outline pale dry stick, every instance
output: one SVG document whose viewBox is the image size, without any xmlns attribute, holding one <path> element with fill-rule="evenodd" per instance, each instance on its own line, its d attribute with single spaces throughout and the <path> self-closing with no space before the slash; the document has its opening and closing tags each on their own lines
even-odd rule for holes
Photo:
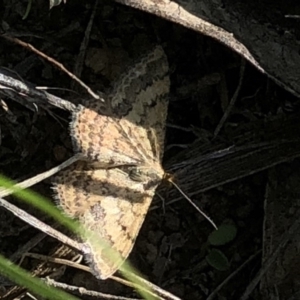
<svg viewBox="0 0 300 300">
<path fill-rule="evenodd" d="M 42 90 L 40 91 L 49 90 L 60 91 L 69 92 L 74 94 L 78 96 L 79 94 L 75 91 L 71 89 L 65 88 L 56 87 L 40 86 L 36 86 L 36 88 L 35 86 L 36 90 Z"/>
<path fill-rule="evenodd" d="M 44 281 L 49 285 L 58 288 L 71 292 L 76 292 L 80 294 L 81 295 L 85 295 L 94 297 L 98 297 L 100 299 L 105 299 L 124 300 L 140 300 L 140 298 L 131 298 L 119 296 L 117 296 L 109 294 L 105 294 L 100 292 L 88 290 L 82 287 L 73 286 L 71 285 L 59 282 L 56 281 L 47 277 Z"/>
<path fill-rule="evenodd" d="M 176 300 L 181 300 L 179 298 L 148 281 L 130 272 L 130 276 L 134 277 L 136 281 L 139 281 L 142 285 L 131 282 L 121 278 L 115 276 L 111 276 L 110 279 L 122 284 L 138 290 L 142 290 L 155 297 L 160 296 L 165 298 L 163 299 Z M 81 264 L 64 259 L 46 256 L 44 255 L 32 253 L 26 253 L 25 256 L 49 262 L 65 265 L 85 271 L 93 274 L 90 267 L 82 265 Z M 157 295 L 151 292 L 152 291 L 157 292 Z M 152 290 L 150 290 L 144 287 L 148 287 Z"/>
<path fill-rule="evenodd" d="M 145 287 L 139 284 L 134 283 L 121 278 L 114 276 L 112 276 L 108 278 L 124 285 L 132 288 L 136 290 L 141 290 L 145 292 L 156 299 L 161 300 L 181 300 L 181 299 L 167 292 L 147 281 L 145 281 Z M 89 267 L 83 266 L 77 268 L 92 273 Z M 160 296 L 163 294 L 168 294 L 168 297 L 164 297 Z M 73 267 L 77 267 L 75 263 L 74 263 Z M 153 293 L 152 290 L 158 293 L 158 294 Z M 151 287 L 151 289 L 147 288 Z M 70 262 L 69 265 L 71 266 Z"/>
<path fill-rule="evenodd" d="M 225 122 L 230 114 L 239 94 L 243 81 L 245 70 L 245 61 L 246 60 L 242 59 L 241 64 L 239 78 L 239 82 L 234 94 L 228 106 L 214 132 L 214 138 L 218 135 Z"/>
<path fill-rule="evenodd" d="M 280 252 L 285 246 L 295 235 L 299 233 L 300 224 L 300 220 L 296 220 L 293 225 L 289 228 L 289 230 L 282 235 L 282 239 L 277 248 L 274 252 L 267 260 L 263 265 L 260 270 L 256 276 L 250 283 L 246 289 L 244 293 L 240 298 L 240 300 L 247 300 L 252 292 L 270 267 L 272 266 L 280 253 Z"/>
<path fill-rule="evenodd" d="M 249 257 L 245 262 L 232 273 L 214 290 L 207 298 L 206 300 L 210 300 L 214 299 L 217 294 L 229 281 L 241 271 L 244 267 L 261 253 L 261 249 L 254 254 Z"/>
<path fill-rule="evenodd" d="M 39 298 L 38 298 L 32 294 L 28 292 L 27 291 L 26 295 L 23 296 L 26 296 L 31 299 L 34 300 L 39 300 Z"/>
<path fill-rule="evenodd" d="M 69 262 L 71 261 L 61 258 L 59 258 L 45 255 L 33 253 L 28 252 L 24 249 L 21 260 L 20 260 L 19 264 L 20 266 L 25 258 L 25 257 L 29 257 L 41 260 L 43 260 L 47 263 L 48 262 L 52 262 L 64 265 L 69 265 L 64 261 Z M 54 251 L 60 252 L 59 255 L 61 255 L 61 253 L 66 254 L 67 254 L 72 251 L 74 251 L 73 249 L 65 245 L 61 245 L 57 250 Z M 82 254 L 78 254 L 82 259 Z M 44 236 L 48 236 L 46 234 L 42 233 Z M 57 255 L 56 253 L 53 255 Z M 81 266 L 80 263 L 79 266 Z"/>
<path fill-rule="evenodd" d="M 31 45 L 31 44 L 24 42 L 17 38 L 14 38 L 6 34 L 5 33 L 2 37 L 10 41 L 20 45 L 30 50 L 48 61 L 56 66 L 61 70 L 65 72 L 70 77 L 81 85 L 81 86 L 85 88 L 90 95 L 94 98 L 98 100 L 102 100 L 99 95 L 98 95 L 92 91 L 89 87 L 76 76 L 65 68 L 63 64 L 60 63 L 56 60 L 48 56 Z"/>
<path fill-rule="evenodd" d="M 117 282 L 130 287 L 137 290 L 141 290 L 158 299 L 165 300 L 175 300 L 180 299 L 157 286 L 156 286 L 150 282 L 145 280 L 145 281 L 142 285 L 138 284 L 133 281 L 128 281 L 122 278 L 114 276 L 112 276 L 109 278 Z M 168 294 L 171 295 L 166 298 L 162 298 L 163 293 L 164 294 Z M 136 276 L 140 282 L 142 278 L 138 276 Z M 130 276 L 133 276 L 133 273 L 130 272 Z M 151 291 L 154 291 L 158 294 L 156 294 Z"/>
<path fill-rule="evenodd" d="M 65 110 L 72 112 L 76 109 L 76 105 L 70 102 L 59 97 L 53 95 L 44 91 L 37 90 L 37 89 L 33 84 L 27 83 L 25 81 L 17 79 L 9 75 L 7 71 L 0 67 L 0 94 L 7 96 L 16 101 L 15 98 L 15 94 L 17 93 L 19 97 L 22 96 L 22 103 L 24 106 L 23 102 L 45 104 L 49 104 L 59 108 Z"/>
<path fill-rule="evenodd" d="M 133 273 L 130 273 L 130 276 L 140 284 L 138 285 L 142 284 L 145 285 L 149 287 L 154 291 L 158 293 L 159 296 L 164 297 L 167 299 L 174 300 L 180 300 L 182 299 L 164 290 L 158 286 L 137 275 Z M 124 280 L 120 281 L 120 278 L 115 278 L 114 276 L 110 277 L 115 279 L 114 280 L 118 279 L 119 280 L 117 281 L 122 283 Z"/>
<path fill-rule="evenodd" d="M 76 249 L 81 252 L 86 253 L 86 250 L 84 249 L 85 245 L 77 242 L 51 227 L 23 210 L 17 207 L 0 197 L 0 206 L 1 206 L 8 210 L 12 213 L 17 217 L 39 230 L 40 230 L 50 236 Z"/>
<path fill-rule="evenodd" d="M 300 19 L 300 16 L 298 15 L 292 15 L 289 14 L 284 16 L 285 18 L 289 18 Z"/>
<path fill-rule="evenodd" d="M 29 252 L 24 254 L 24 258 L 27 257 L 33 258 L 39 260 L 41 260 L 47 263 L 49 262 L 63 265 L 71 267 L 87 272 L 92 273 L 90 267 L 83 265 L 82 265 L 79 263 L 71 261 L 66 259 L 54 257 L 49 256 L 35 253 L 31 253 Z"/>
<path fill-rule="evenodd" d="M 52 176 L 61 170 L 69 166 L 77 161 L 81 158 L 81 154 L 76 154 L 58 166 L 55 167 L 49 170 L 39 174 L 15 185 L 16 188 L 24 189 L 32 186 Z M 0 189 L 0 198 L 1 198 L 5 197 L 14 193 L 11 189 Z"/>
</svg>

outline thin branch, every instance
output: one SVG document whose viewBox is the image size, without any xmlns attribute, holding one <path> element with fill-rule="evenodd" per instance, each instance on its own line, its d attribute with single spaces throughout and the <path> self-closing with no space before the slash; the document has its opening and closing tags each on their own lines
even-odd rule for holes
<svg viewBox="0 0 300 300">
<path fill-rule="evenodd" d="M 81 295 L 96 297 L 100 299 L 106 299 L 125 300 L 141 300 L 138 298 L 131 298 L 119 296 L 112 295 L 90 290 L 88 290 L 82 287 L 79 287 L 71 285 L 65 283 L 61 283 L 47 277 L 45 280 L 46 283 L 51 286 L 62 289 L 66 291 L 72 292 L 76 292 Z"/>
<path fill-rule="evenodd" d="M 65 72 L 70 77 L 77 82 L 83 87 L 84 87 L 91 96 L 96 99 L 103 100 L 95 93 L 83 82 L 76 76 L 71 72 L 65 68 L 63 64 L 60 63 L 56 60 L 48 56 L 31 45 L 31 44 L 24 42 L 17 38 L 9 36 L 8 34 L 5 34 L 1 36 L 9 41 L 20 45 L 27 49 L 28 49 L 40 56 L 48 61 L 53 64 L 61 70 Z"/>
<path fill-rule="evenodd" d="M 47 178 L 51 177 L 52 176 L 61 170 L 69 166 L 80 159 L 81 155 L 77 154 L 72 157 L 58 166 L 55 167 L 49 170 L 39 174 L 22 182 L 15 185 L 16 188 L 19 188 L 24 189 L 32 186 L 42 181 Z M 8 189 L 0 189 L 0 198 L 5 197 L 12 194 L 13 192 L 12 190 Z"/>
<path fill-rule="evenodd" d="M 214 132 L 214 137 L 216 137 L 219 133 L 224 124 L 229 116 L 234 106 L 240 91 L 242 84 L 244 76 L 245 70 L 245 60 L 242 59 L 240 70 L 239 82 L 234 94 L 228 106 Z"/>
<path fill-rule="evenodd" d="M 21 209 L 20 209 L 2 198 L 0 198 L 0 206 L 1 206 L 8 210 L 12 213 L 17 217 L 29 224 L 35 228 L 60 241 L 84 253 L 83 248 L 83 244 L 79 243 L 75 241 L 48 225 L 33 216 Z"/>
<path fill-rule="evenodd" d="M 44 91 L 38 90 L 34 85 L 24 81 L 20 79 L 17 79 L 8 74 L 8 71 L 0 67 L 0 94 L 2 94 L 28 107 L 28 104 L 32 103 L 45 104 L 50 105 L 69 111 L 73 111 L 76 109 L 76 105 L 68 101 L 53 95 Z M 19 95 L 16 100 L 15 94 Z"/>
</svg>

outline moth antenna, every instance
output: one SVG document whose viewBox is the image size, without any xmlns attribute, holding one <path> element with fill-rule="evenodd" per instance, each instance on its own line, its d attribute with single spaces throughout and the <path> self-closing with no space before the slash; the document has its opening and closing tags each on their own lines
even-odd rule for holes
<svg viewBox="0 0 300 300">
<path fill-rule="evenodd" d="M 171 178 L 168 178 L 168 180 L 183 196 L 202 216 L 210 222 L 213 227 L 217 230 L 218 230 L 218 228 L 211 218 L 208 216 L 197 206 L 196 205 L 181 189 Z"/>
</svg>

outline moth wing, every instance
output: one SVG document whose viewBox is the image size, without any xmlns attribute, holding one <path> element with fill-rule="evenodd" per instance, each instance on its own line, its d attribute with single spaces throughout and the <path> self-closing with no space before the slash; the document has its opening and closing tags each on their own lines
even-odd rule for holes
<svg viewBox="0 0 300 300">
<path fill-rule="evenodd" d="M 132 249 L 136 238 L 142 225 L 152 200 L 156 186 L 149 189 L 145 190 L 143 182 L 135 182 L 130 179 L 128 174 L 117 168 L 111 169 L 91 169 L 91 166 L 83 162 L 79 162 L 67 169 L 60 172 L 55 181 L 55 189 L 59 204 L 66 213 L 73 218 L 77 218 L 84 228 L 88 229 L 91 234 L 88 233 L 86 242 L 90 248 L 90 252 L 88 255 L 89 262 L 96 276 L 105 279 L 112 275 L 120 266 L 128 256 Z"/>
<path fill-rule="evenodd" d="M 168 74 L 168 64 L 166 56 L 162 48 L 157 46 L 126 72 L 121 75 L 119 79 L 115 82 L 114 87 L 106 98 L 104 103 L 98 100 L 92 99 L 87 101 L 82 105 L 78 109 L 73 115 L 73 120 L 71 124 L 71 132 L 75 149 L 89 159 L 93 161 L 100 161 L 104 164 L 116 165 L 127 164 L 137 164 L 146 160 L 156 160 L 160 161 L 163 151 L 166 116 L 167 116 L 168 96 L 170 86 L 170 82 Z"/>
</svg>

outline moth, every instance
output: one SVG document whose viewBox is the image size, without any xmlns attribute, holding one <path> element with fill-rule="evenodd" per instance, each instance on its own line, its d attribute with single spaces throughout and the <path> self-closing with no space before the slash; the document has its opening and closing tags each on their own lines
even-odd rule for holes
<svg viewBox="0 0 300 300">
<path fill-rule="evenodd" d="M 157 188 L 164 176 L 164 171 L 161 164 L 164 148 L 164 141 L 170 82 L 168 74 L 168 62 L 162 47 L 157 46 L 140 60 L 117 80 L 111 90 L 105 97 L 105 102 L 94 100 L 87 100 L 75 111 L 71 125 L 71 133 L 75 151 L 82 154 L 83 159 L 70 167 L 58 173 L 54 181 L 54 189 L 59 206 L 71 217 L 78 219 L 80 223 L 92 233 L 84 241 L 90 250 L 87 258 L 96 277 L 103 279 L 110 277 L 121 265 L 128 256 L 132 249 Z M 104 246 L 98 247 L 97 238 L 104 242 Z"/>
</svg>

